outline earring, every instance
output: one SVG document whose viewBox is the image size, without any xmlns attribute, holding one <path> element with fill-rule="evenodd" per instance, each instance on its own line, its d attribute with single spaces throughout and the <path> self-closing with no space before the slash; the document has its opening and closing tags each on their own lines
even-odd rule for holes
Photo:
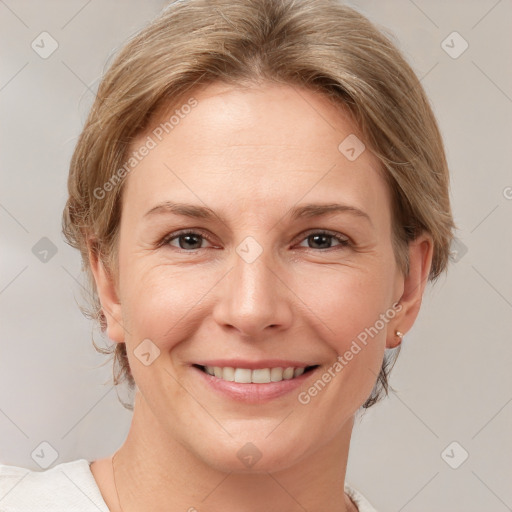
<svg viewBox="0 0 512 512">
<path fill-rule="evenodd" d="M 397 330 L 395 331 L 395 335 L 399 340 L 398 344 L 400 344 L 402 341 L 404 335 L 405 334 Z"/>
</svg>

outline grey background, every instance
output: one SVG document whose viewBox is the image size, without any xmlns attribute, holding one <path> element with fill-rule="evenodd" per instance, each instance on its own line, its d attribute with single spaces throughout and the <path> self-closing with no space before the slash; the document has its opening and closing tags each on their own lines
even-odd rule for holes
<svg viewBox="0 0 512 512">
<path fill-rule="evenodd" d="M 512 175 L 511 171 L 512 77 L 510 62 L 512 6 L 510 0 L 454 1 L 399 0 L 385 1 L 359 0 L 349 4 L 390 31 L 419 76 L 431 100 L 445 140 L 452 180 L 451 195 L 459 242 L 446 277 L 428 287 L 418 321 L 406 337 L 391 382 L 396 391 L 356 421 L 346 478 L 382 512 L 444 511 L 487 512 L 512 510 L 511 462 L 512 376 L 511 322 L 512 294 Z M 52 465 L 84 457 L 90 460 L 111 454 L 123 443 L 132 417 L 118 402 L 115 389 L 110 385 L 111 367 L 107 357 L 96 353 L 91 343 L 92 323 L 82 316 L 76 302 L 82 302 L 80 255 L 64 243 L 60 230 L 61 212 L 65 202 L 68 164 L 100 78 L 112 55 L 126 39 L 160 11 L 164 1 L 28 1 L 0 0 L 0 44 L 3 49 L 0 74 L 1 164 L 0 212 L 2 248 L 0 287 L 1 328 L 0 347 L 0 462 L 40 470 L 35 453 L 41 452 L 41 442 L 49 443 L 58 456 Z M 49 32 L 60 46 L 45 60 L 30 47 L 43 30 Z M 446 53 L 441 44 L 452 46 L 452 54 L 461 50 L 462 39 L 445 38 L 456 30 L 470 47 L 456 59 Z M 44 236 L 52 242 L 55 254 L 40 252 L 49 246 Z M 461 463 L 464 449 L 470 456 L 456 469 L 450 468 Z M 97 344 L 109 344 L 94 331 Z M 54 453 L 45 444 L 45 453 Z"/>
</svg>

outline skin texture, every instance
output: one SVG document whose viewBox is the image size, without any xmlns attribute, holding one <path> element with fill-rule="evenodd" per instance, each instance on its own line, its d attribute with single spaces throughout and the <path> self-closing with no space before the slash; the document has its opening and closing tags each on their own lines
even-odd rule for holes
<svg viewBox="0 0 512 512">
<path fill-rule="evenodd" d="M 128 357 L 137 386 L 134 414 L 128 437 L 116 456 L 116 481 L 123 510 L 210 511 L 355 511 L 343 488 L 354 414 L 370 394 L 381 366 L 385 347 L 396 347 L 395 329 L 407 333 L 417 317 L 432 258 L 432 239 L 424 234 L 410 245 L 410 276 L 404 277 L 397 267 L 392 249 L 390 195 L 376 159 L 368 149 L 351 162 L 337 148 L 348 135 L 360 133 L 348 116 L 318 93 L 294 87 L 265 83 L 247 89 L 218 83 L 193 91 L 198 104 L 129 174 L 124 192 L 120 233 L 118 283 L 114 282 L 91 252 L 90 259 L 112 342 L 127 344 Z M 192 363 L 213 358 L 290 359 L 321 365 L 297 390 L 265 403 L 236 402 L 211 390 Z M 349 347 L 358 334 L 374 324 L 396 301 L 401 303 L 401 310 L 306 406 L 298 401 L 298 393 L 308 389 Z M 145 213 L 164 200 L 210 207 L 222 220 L 193 219 L 172 214 L 144 217 Z M 290 209 L 308 203 L 344 203 L 365 211 L 371 220 L 347 212 L 293 220 L 287 217 Z M 91 468 L 110 509 L 119 510 L 109 457 L 94 462 Z M 151 339 L 161 354 L 147 367 L 133 353 L 143 339 Z M 235 250 L 250 235 L 263 249 L 257 260 L 247 264 Z M 246 468 L 236 453 L 250 441 L 262 455 L 254 466 Z M 167 235 L 189 227 L 209 238 L 180 239 L 158 244 Z M 317 241 L 310 236 L 325 229 L 350 239 L 352 246 L 343 246 L 334 238 Z M 132 145 L 137 149 L 146 139 L 147 133 Z"/>
</svg>

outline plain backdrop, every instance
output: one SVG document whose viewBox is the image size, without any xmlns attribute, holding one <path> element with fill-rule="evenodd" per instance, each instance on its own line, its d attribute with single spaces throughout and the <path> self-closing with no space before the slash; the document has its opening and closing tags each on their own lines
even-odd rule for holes
<svg viewBox="0 0 512 512">
<path fill-rule="evenodd" d="M 404 339 L 402 352 L 390 380 L 395 390 L 388 399 L 366 412 L 355 425 L 347 477 L 381 512 L 459 511 L 470 512 L 500 512 L 512 509 L 511 463 L 512 375 L 512 235 L 512 76 L 510 63 L 512 6 L 509 0 L 453 1 L 400 0 L 384 1 L 359 0 L 349 3 L 390 33 L 416 71 L 429 95 L 444 138 L 451 172 L 451 195 L 458 239 L 447 276 L 428 287 L 418 321 Z M 94 459 L 112 454 L 124 441 L 132 414 L 121 406 L 110 382 L 112 370 L 107 356 L 96 353 L 91 342 L 93 324 L 81 315 L 77 303 L 83 303 L 80 254 L 65 244 L 60 231 L 69 161 L 103 71 L 123 42 L 162 10 L 163 1 L 65 0 L 28 1 L 0 0 L 0 43 L 2 50 L 0 82 L 1 156 L 0 217 L 1 224 L 0 463 L 40 470 L 34 455 L 43 446 L 57 457 L 52 465 L 80 458 Z M 45 37 L 47 52 L 55 42 L 59 47 L 45 59 L 31 45 Z M 97 344 L 107 344 L 95 330 Z"/>
</svg>

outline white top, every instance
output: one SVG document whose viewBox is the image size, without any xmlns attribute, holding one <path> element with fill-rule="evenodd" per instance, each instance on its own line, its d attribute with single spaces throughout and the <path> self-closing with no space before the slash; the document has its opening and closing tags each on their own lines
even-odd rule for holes
<svg viewBox="0 0 512 512">
<path fill-rule="evenodd" d="M 16 466 L 0 464 L 0 512 L 110 512 L 101 494 L 90 468 L 91 462 L 85 459 L 79 459 L 74 461 L 57 464 L 53 467 L 44 471 L 34 471 Z M 345 491 L 358 507 L 359 512 L 376 512 L 372 505 L 357 491 L 345 483 Z"/>
</svg>

